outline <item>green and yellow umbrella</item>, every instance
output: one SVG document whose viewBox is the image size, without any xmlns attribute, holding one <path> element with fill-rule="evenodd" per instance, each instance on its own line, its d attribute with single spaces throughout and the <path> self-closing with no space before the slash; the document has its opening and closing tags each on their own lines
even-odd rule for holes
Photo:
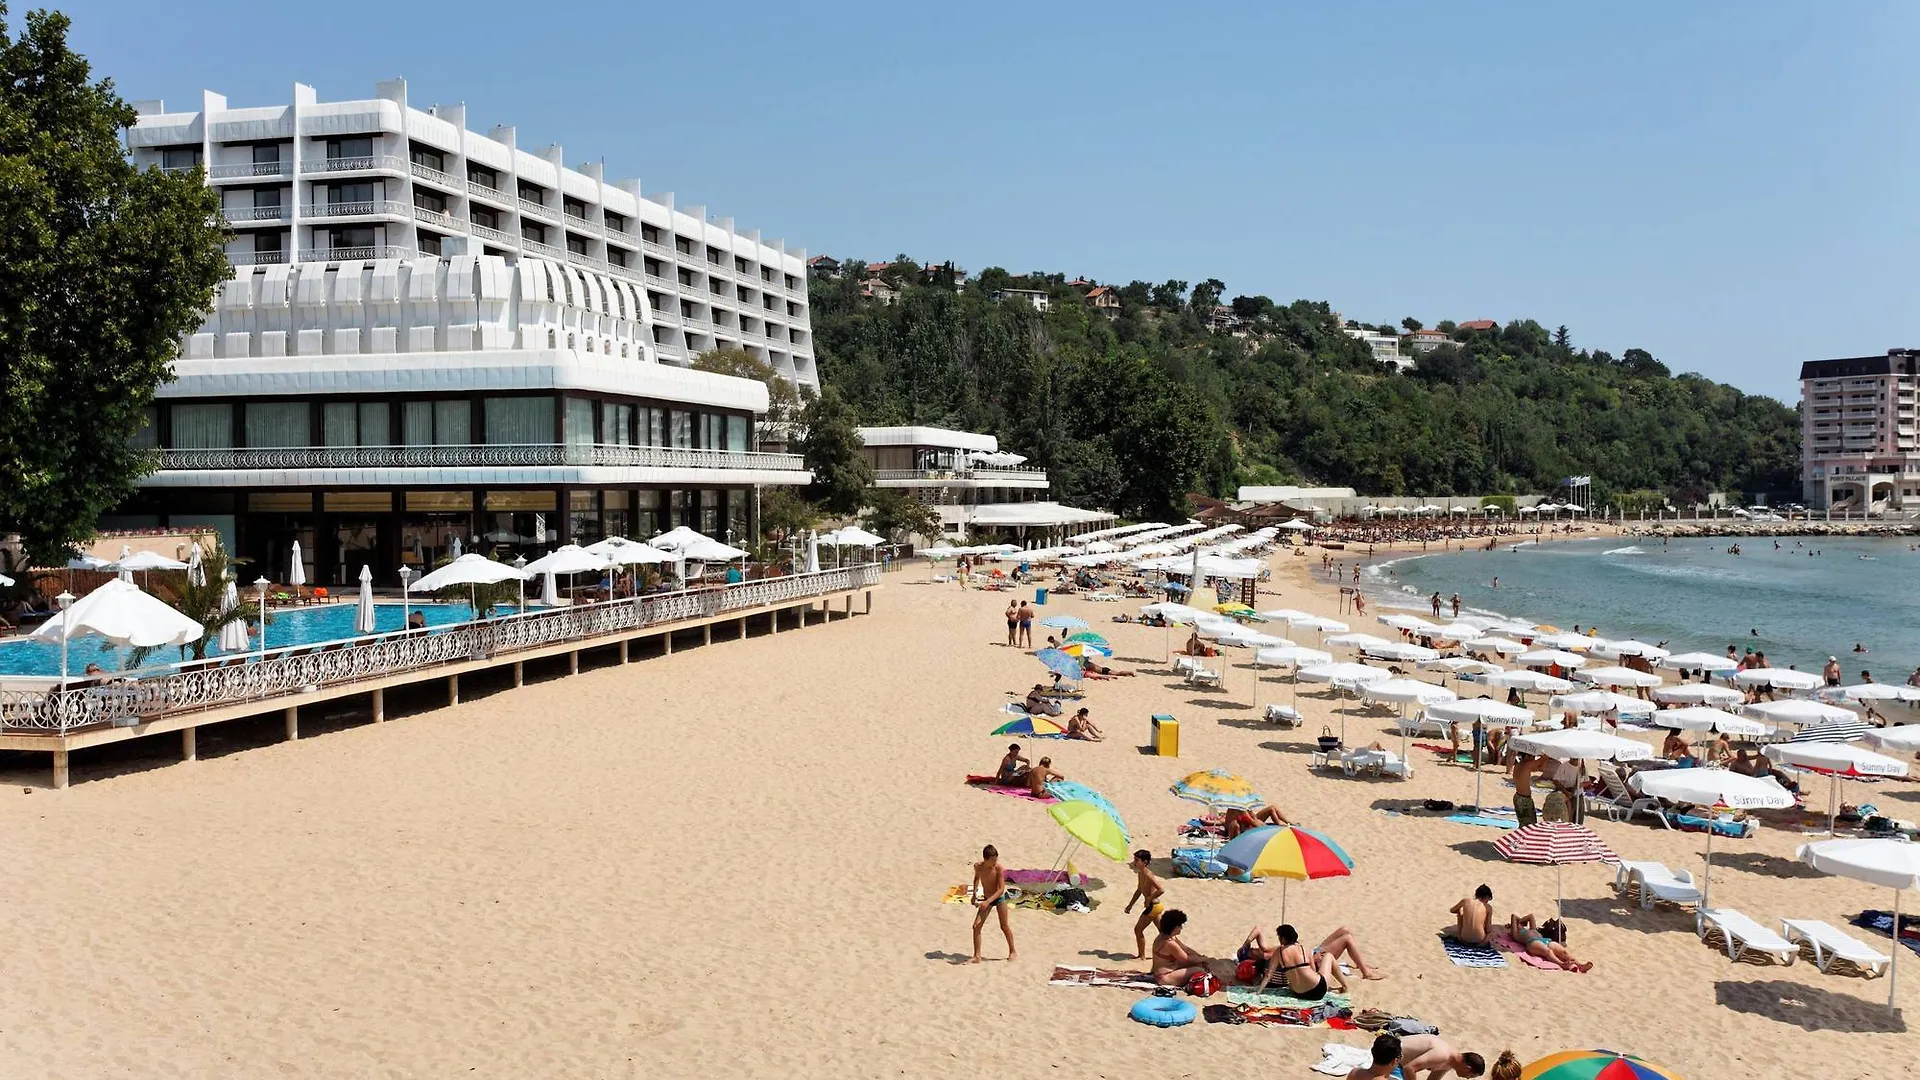
<svg viewBox="0 0 1920 1080">
<path fill-rule="evenodd" d="M 1083 642 L 1093 644 L 1105 648 L 1110 648 L 1110 644 L 1102 635 L 1089 631 L 1080 631 L 1065 637 L 1065 643 Z"/>
<path fill-rule="evenodd" d="M 1671 1070 L 1636 1057 L 1607 1050 L 1566 1050 L 1537 1060 L 1523 1067 L 1520 1080 L 1680 1080 Z"/>
<path fill-rule="evenodd" d="M 1130 857 L 1131 836 L 1109 804 L 1105 805 L 1083 798 L 1077 798 L 1056 803 L 1048 807 L 1049 816 L 1062 826 L 1073 839 L 1085 844 L 1103 856 L 1115 862 L 1126 862 Z"/>
</svg>

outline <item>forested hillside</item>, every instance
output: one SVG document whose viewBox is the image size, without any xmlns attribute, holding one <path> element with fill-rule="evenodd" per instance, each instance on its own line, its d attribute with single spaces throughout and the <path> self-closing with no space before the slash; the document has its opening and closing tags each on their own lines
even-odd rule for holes
<svg viewBox="0 0 1920 1080">
<path fill-rule="evenodd" d="M 1229 495 L 1238 483 L 1304 482 L 1352 486 L 1364 493 L 1431 495 L 1546 492 L 1568 475 L 1591 474 L 1597 499 L 1634 492 L 1685 498 L 1702 491 L 1781 491 L 1795 487 L 1799 429 L 1793 409 L 1693 375 L 1674 376 L 1647 351 L 1630 348 L 1621 357 L 1574 347 L 1566 327 L 1552 333 L 1530 319 L 1479 331 L 1438 324 L 1451 338 L 1405 375 L 1375 361 L 1366 345 L 1346 335 L 1326 303 L 1299 301 L 1283 306 L 1256 295 L 1224 300 L 1222 282 L 1115 286 L 1118 307 L 1101 312 L 1085 298 L 1090 286 L 1051 276 L 1014 277 L 993 268 L 956 290 L 949 274 L 900 260 L 874 275 L 899 292 L 890 305 L 862 296 L 863 263 L 849 261 L 845 274 L 811 280 L 812 320 L 822 381 L 838 388 L 865 424 L 918 423 L 989 432 L 1050 470 L 1061 499 L 1139 517 L 1176 513 L 1187 490 Z M 1045 290 L 1051 310 L 993 294 L 1006 288 Z"/>
</svg>

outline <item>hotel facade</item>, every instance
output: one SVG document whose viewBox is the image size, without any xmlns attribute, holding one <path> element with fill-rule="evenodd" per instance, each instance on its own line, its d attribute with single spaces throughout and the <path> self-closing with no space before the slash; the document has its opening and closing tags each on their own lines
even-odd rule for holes
<svg viewBox="0 0 1920 1080">
<path fill-rule="evenodd" d="M 1809 507 L 1872 513 L 1920 508 L 1920 425 L 1916 421 L 1917 400 L 1920 396 L 1920 349 L 1894 349 L 1883 355 L 1806 362 L 1801 368 L 1802 472 L 1804 498 Z"/>
<path fill-rule="evenodd" d="M 1025 465 L 1024 458 L 1000 451 L 994 435 L 920 426 L 859 428 L 866 460 L 874 468 L 877 487 L 900 489 L 940 514 L 943 537 L 953 541 L 970 531 L 1020 542 L 1047 544 L 1114 523 L 1115 514 L 1066 506 L 1048 498 L 1050 482 L 1045 470 Z M 941 537 L 924 537 L 929 543 Z"/>
<path fill-rule="evenodd" d="M 742 348 L 797 385 L 817 387 L 806 286 L 806 254 L 662 195 L 642 196 L 639 181 L 606 181 L 596 165 L 565 168 L 561 148 L 519 149 L 513 128 L 469 131 L 462 106 L 415 109 L 398 79 L 378 84 L 372 99 L 320 103 L 313 88 L 295 84 L 290 104 L 236 110 L 208 92 L 195 112 L 168 112 L 161 102 L 141 102 L 127 143 L 137 165 L 203 173 L 221 196 L 235 276 L 221 287 L 205 324 L 189 337 L 142 435 L 161 463 L 132 499 L 102 520 L 104 528 L 211 527 L 269 577 L 284 581 L 297 540 L 310 583 L 348 584 L 365 563 L 384 584 L 464 549 L 508 559 L 612 535 L 646 537 L 682 524 L 734 542 L 755 535 L 758 488 L 809 481 L 798 456 L 755 451 L 768 391 L 758 382 L 690 370 L 691 359 L 710 348 Z"/>
</svg>

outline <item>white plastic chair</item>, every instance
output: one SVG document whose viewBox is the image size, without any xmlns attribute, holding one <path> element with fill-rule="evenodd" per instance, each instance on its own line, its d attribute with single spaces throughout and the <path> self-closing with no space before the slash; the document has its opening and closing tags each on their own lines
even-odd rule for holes
<svg viewBox="0 0 1920 1080">
<path fill-rule="evenodd" d="M 1717 908 L 1698 910 L 1696 925 L 1699 936 L 1705 941 L 1715 930 L 1721 935 L 1730 960 L 1738 961 L 1745 952 L 1752 951 L 1769 956 L 1789 966 L 1799 956 L 1799 947 L 1734 908 Z"/>
<path fill-rule="evenodd" d="M 1784 937 L 1791 942 L 1802 942 L 1811 947 L 1815 964 L 1821 972 L 1828 973 L 1835 960 L 1845 960 L 1870 977 L 1883 975 L 1891 958 L 1827 922 L 1817 920 L 1782 919 Z"/>
<path fill-rule="evenodd" d="M 1697 906 L 1704 898 L 1693 876 L 1686 870 L 1673 871 L 1658 861 L 1629 861 L 1622 862 L 1616 873 L 1616 889 L 1624 896 L 1637 890 L 1641 908 L 1651 910 L 1657 901 L 1686 906 Z"/>
</svg>

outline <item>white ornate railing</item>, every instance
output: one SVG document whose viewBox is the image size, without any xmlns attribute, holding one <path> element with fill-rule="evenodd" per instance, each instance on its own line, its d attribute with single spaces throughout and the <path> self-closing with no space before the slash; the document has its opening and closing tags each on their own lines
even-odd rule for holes
<svg viewBox="0 0 1920 1080">
<path fill-rule="evenodd" d="M 561 215 L 557 209 L 536 201 L 521 197 L 517 197 L 515 203 L 522 212 L 545 218 L 549 220 L 558 221 Z"/>
<path fill-rule="evenodd" d="M 208 170 L 209 178 L 218 179 L 249 177 L 279 177 L 291 174 L 291 163 L 286 161 L 277 161 L 214 165 Z"/>
<path fill-rule="evenodd" d="M 275 205 L 273 206 L 244 206 L 228 207 L 223 211 L 229 222 L 276 221 L 284 219 L 290 215 L 292 209 L 287 206 Z"/>
<path fill-rule="evenodd" d="M 1045 468 L 1025 467 L 974 467 L 962 469 L 880 469 L 875 472 L 875 480 L 886 481 L 925 480 L 934 481 L 958 479 L 989 480 L 1046 480 Z"/>
<path fill-rule="evenodd" d="M 868 564 L 820 572 L 748 582 L 718 588 L 572 606 L 426 630 L 416 630 L 244 657 L 106 684 L 61 690 L 0 691 L 0 729 L 13 733 L 56 735 L 104 725 L 131 726 L 164 717 L 238 704 L 267 703 L 270 699 L 474 660 L 504 656 L 548 645 L 588 640 L 640 629 L 796 601 L 879 584 L 880 566 Z"/>
<path fill-rule="evenodd" d="M 318 203 L 309 203 L 303 207 L 303 213 L 311 217 L 323 218 L 382 215 L 405 215 L 411 205 L 398 200 L 377 199 Z"/>
<path fill-rule="evenodd" d="M 302 162 L 302 174 L 331 173 L 379 170 L 406 171 L 411 163 L 406 159 L 391 155 L 374 155 L 349 157 L 309 158 Z"/>
<path fill-rule="evenodd" d="M 590 465 L 678 468 L 804 470 L 804 460 L 798 455 L 715 449 L 599 444 L 477 444 L 473 445 L 172 449 L 161 452 L 161 470 L 415 468 Z"/>
</svg>

